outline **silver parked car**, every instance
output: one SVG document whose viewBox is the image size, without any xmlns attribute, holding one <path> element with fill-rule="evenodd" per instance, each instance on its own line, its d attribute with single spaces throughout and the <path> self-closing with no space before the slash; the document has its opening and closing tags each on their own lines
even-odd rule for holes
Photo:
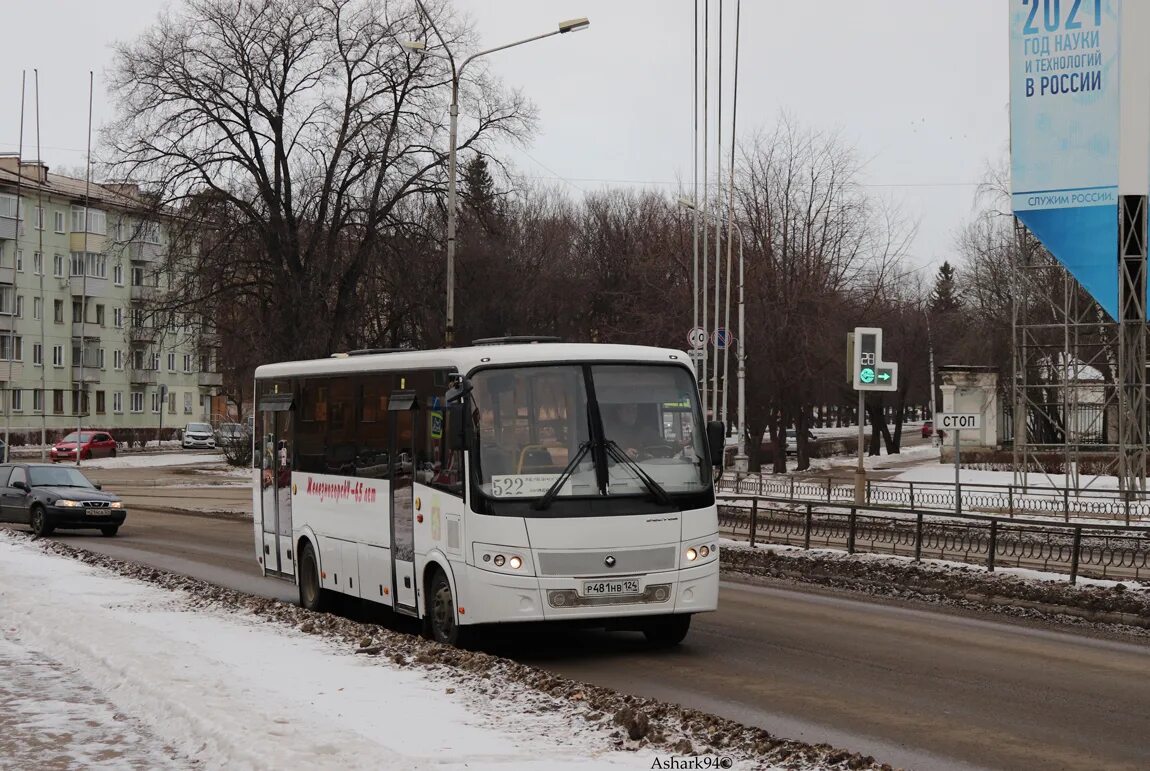
<svg viewBox="0 0 1150 771">
<path fill-rule="evenodd" d="M 183 449 L 215 449 L 216 445 L 216 440 L 210 425 L 206 423 L 188 423 L 183 430 L 182 441 L 182 445 Z"/>
<path fill-rule="evenodd" d="M 251 433 L 246 425 L 239 423 L 221 423 L 215 433 L 216 445 L 222 447 L 227 445 L 242 444 L 250 442 Z"/>
</svg>

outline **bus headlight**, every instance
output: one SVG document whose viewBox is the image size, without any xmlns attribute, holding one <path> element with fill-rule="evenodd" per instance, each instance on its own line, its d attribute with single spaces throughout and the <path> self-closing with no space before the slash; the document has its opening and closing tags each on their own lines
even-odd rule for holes
<svg viewBox="0 0 1150 771">
<path fill-rule="evenodd" d="M 501 554 L 494 556 L 494 563 L 496 567 L 501 567 L 505 564 L 506 558 Z"/>
<path fill-rule="evenodd" d="M 689 547 L 686 552 L 686 557 L 687 561 L 692 562 L 696 560 L 698 556 L 698 551 L 693 547 Z"/>
<path fill-rule="evenodd" d="M 708 545 L 704 545 L 700 547 L 699 553 L 702 558 L 707 558 L 710 554 L 710 549 Z"/>
<path fill-rule="evenodd" d="M 516 556 L 512 556 L 508 561 L 508 566 L 514 569 L 519 569 L 522 565 L 522 561 L 520 557 Z"/>
</svg>

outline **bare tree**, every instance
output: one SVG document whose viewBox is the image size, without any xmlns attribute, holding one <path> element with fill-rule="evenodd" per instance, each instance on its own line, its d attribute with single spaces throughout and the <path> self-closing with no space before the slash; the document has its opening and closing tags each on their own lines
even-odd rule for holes
<svg viewBox="0 0 1150 771">
<path fill-rule="evenodd" d="M 837 136 L 805 130 L 784 117 L 770 135 L 759 135 L 743 148 L 736 189 L 736 218 L 746 224 L 749 251 L 747 287 L 752 346 L 748 350 L 748 390 L 755 395 L 748 403 L 747 423 L 752 465 L 757 465 L 759 438 L 765 430 L 775 443 L 775 471 L 785 471 L 784 438 L 786 427 L 796 425 L 800 470 L 808 465 L 806 439 L 812 408 L 836 399 L 842 389 L 842 348 L 846 333 L 864 305 L 890 273 L 890 266 L 903 253 L 910 231 L 858 186 L 859 167 L 854 155 Z"/>
<path fill-rule="evenodd" d="M 119 118 L 105 133 L 118 176 L 138 181 L 158 193 L 158 204 L 185 226 L 169 247 L 169 259 L 180 281 L 165 298 L 160 311 L 210 310 L 224 334 L 244 334 L 266 360 L 325 355 L 359 334 L 365 310 L 358 289 L 365 276 L 383 264 L 405 275 L 442 272 L 437 263 L 414 263 L 395 248 L 420 224 L 411 218 L 426 211 L 417 199 L 440 194 L 443 184 L 450 74 L 444 61 L 431 55 L 410 53 L 399 44 L 404 39 L 426 40 L 433 55 L 438 41 L 411 3 L 394 0 L 188 0 L 181 10 L 165 14 L 137 40 L 117 46 L 110 86 L 118 101 Z M 463 87 L 464 123 L 458 145 L 464 155 L 493 139 L 526 136 L 533 127 L 533 109 L 519 94 L 506 92 L 479 69 Z M 470 30 L 439 5 L 431 4 L 438 28 L 456 50 L 474 45 Z M 421 301 L 439 300 L 442 278 L 427 281 Z M 411 299 L 397 293 L 388 299 L 391 312 L 403 314 Z"/>
</svg>

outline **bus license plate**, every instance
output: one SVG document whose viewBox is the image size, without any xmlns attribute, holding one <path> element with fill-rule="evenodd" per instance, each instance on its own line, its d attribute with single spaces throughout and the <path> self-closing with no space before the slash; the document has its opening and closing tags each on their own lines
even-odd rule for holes
<svg viewBox="0 0 1150 771">
<path fill-rule="evenodd" d="M 640 590 L 639 582 L 636 578 L 610 581 L 584 581 L 583 586 L 583 596 L 609 596 L 639 594 Z"/>
</svg>

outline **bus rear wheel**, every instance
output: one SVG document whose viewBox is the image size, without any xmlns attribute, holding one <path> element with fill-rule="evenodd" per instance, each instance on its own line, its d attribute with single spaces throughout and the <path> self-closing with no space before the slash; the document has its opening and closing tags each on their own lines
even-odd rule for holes
<svg viewBox="0 0 1150 771">
<path fill-rule="evenodd" d="M 426 626 L 430 637 L 436 641 L 458 647 L 464 647 L 470 639 L 469 629 L 459 626 L 456 611 L 456 605 L 450 583 L 443 570 L 436 570 L 430 583 L 427 598 L 426 616 L 427 622 Z"/>
<path fill-rule="evenodd" d="M 301 607 L 316 612 L 327 612 L 331 605 L 328 591 L 323 589 L 321 585 L 317 559 L 313 547 L 309 544 L 305 544 L 301 550 L 299 562 L 299 599 Z"/>
<path fill-rule="evenodd" d="M 643 627 L 643 632 L 649 642 L 658 647 L 672 647 L 681 643 L 688 633 L 690 625 L 691 616 L 687 614 L 675 614 L 673 615 L 661 616 L 651 620 Z"/>
</svg>

